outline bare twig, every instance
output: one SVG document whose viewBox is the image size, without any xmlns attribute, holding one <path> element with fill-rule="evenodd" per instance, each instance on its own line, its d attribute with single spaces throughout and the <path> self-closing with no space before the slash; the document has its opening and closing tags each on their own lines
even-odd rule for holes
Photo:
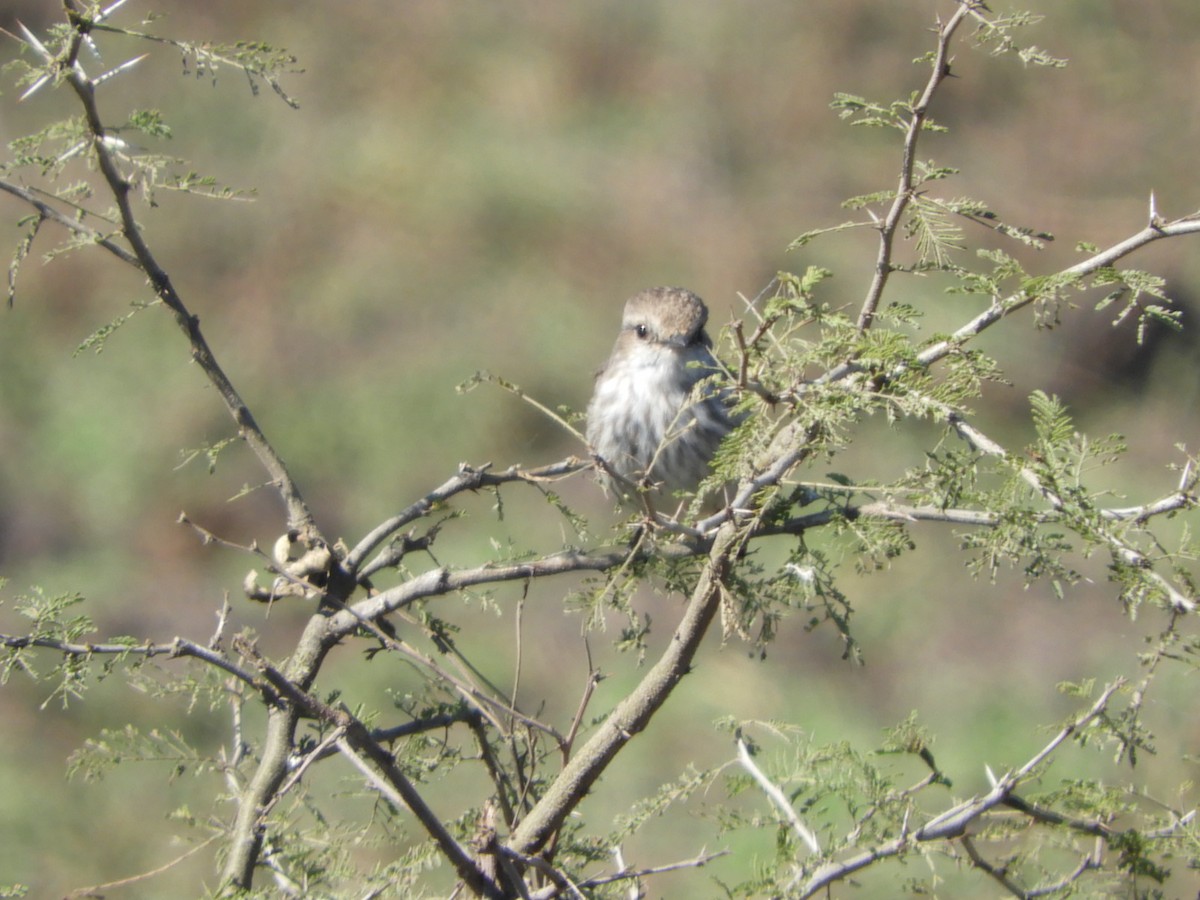
<svg viewBox="0 0 1200 900">
<path fill-rule="evenodd" d="M 285 781 L 273 795 L 270 800 L 260 811 L 260 821 L 265 822 L 273 809 L 294 786 L 298 784 L 310 767 L 316 762 L 331 754 L 334 747 L 343 739 L 347 727 L 340 725 L 330 730 L 322 739 L 320 743 L 304 754 L 294 766 Z"/>
<path fill-rule="evenodd" d="M 589 878 L 580 883 L 580 887 L 584 889 L 602 886 L 624 880 L 638 880 L 659 874 L 691 868 L 700 868 L 712 861 L 730 854 L 727 850 L 711 853 L 702 852 L 693 858 L 663 865 L 638 868 L 622 868 L 617 873 Z M 555 896 L 551 888 L 531 894 L 532 900 L 547 900 Z"/>
<path fill-rule="evenodd" d="M 219 839 L 224 837 L 223 833 L 217 833 L 191 848 L 170 861 L 154 869 L 135 875 L 113 881 L 75 889 L 66 895 L 67 899 L 74 898 L 88 898 L 104 896 L 104 892 L 119 888 L 124 888 L 163 874 L 204 849 Z"/>
<path fill-rule="evenodd" d="M 510 483 L 521 482 L 535 483 L 557 479 L 589 467 L 590 463 L 574 456 L 560 462 L 532 469 L 514 466 L 502 472 L 491 472 L 488 466 L 472 467 L 462 463 L 456 475 L 396 515 L 386 520 L 366 535 L 344 558 L 343 567 L 351 574 L 358 572 L 368 554 L 394 534 L 412 522 L 427 515 L 432 509 L 458 494 Z"/>
<path fill-rule="evenodd" d="M 15 196 L 36 210 L 43 218 L 61 226 L 77 236 L 85 238 L 110 253 L 121 261 L 141 270 L 141 264 L 137 257 L 105 234 L 86 225 L 81 221 L 66 214 L 38 196 L 35 190 L 18 185 L 4 179 L 0 179 L 0 190 Z"/>
<path fill-rule="evenodd" d="M 1103 842 L 1097 839 L 1091 852 L 1084 854 L 1075 869 L 1056 882 L 1027 890 L 1021 887 L 1009 874 L 1006 868 L 993 865 L 982 856 L 970 835 L 964 835 L 960 841 L 970 860 L 975 866 L 1002 885 L 1008 892 L 1022 900 L 1034 900 L 1034 898 L 1056 894 L 1079 880 L 1087 871 L 1101 867 L 1103 856 Z"/>
<path fill-rule="evenodd" d="M 604 676 L 594 669 L 590 669 L 588 678 L 570 727 L 561 745 L 565 763 L 570 754 L 574 742 L 577 736 L 585 714 L 596 687 Z"/>
<path fill-rule="evenodd" d="M 1084 854 L 1075 869 L 1057 881 L 1030 890 L 1025 893 L 1025 897 L 1034 900 L 1039 897 L 1057 895 L 1080 879 L 1087 871 L 1101 868 L 1103 864 L 1103 856 L 1104 844 L 1102 840 L 1097 838 L 1093 845 L 1093 850 L 1089 853 Z"/>
<path fill-rule="evenodd" d="M 492 748 L 482 718 L 476 715 L 468 721 L 475 738 L 482 759 L 495 788 L 495 794 L 500 805 L 505 824 L 510 830 L 516 819 L 512 798 L 519 797 L 508 774 L 500 764 Z"/>
<path fill-rule="evenodd" d="M 1004 805 L 1025 815 L 1034 821 L 1044 824 L 1062 827 L 1085 834 L 1100 837 L 1109 837 L 1113 832 L 1107 823 L 1097 820 L 1087 820 L 1069 817 L 1025 800 L 1014 793 L 1004 799 Z"/>
<path fill-rule="evenodd" d="M 980 854 L 970 835 L 963 835 L 960 841 L 968 857 L 975 866 L 992 878 L 1014 896 L 1021 898 L 1027 897 L 1025 891 L 1014 881 L 1009 876 L 1006 869 L 992 865 Z"/>
</svg>

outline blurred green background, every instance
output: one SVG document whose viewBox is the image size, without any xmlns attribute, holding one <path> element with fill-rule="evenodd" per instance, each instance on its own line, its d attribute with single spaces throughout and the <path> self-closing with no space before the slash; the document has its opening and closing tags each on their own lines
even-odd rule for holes
<svg viewBox="0 0 1200 900">
<path fill-rule="evenodd" d="M 213 79 L 184 75 L 179 53 L 166 47 L 100 91 L 101 110 L 117 123 L 132 108 L 162 108 L 175 137 L 162 148 L 233 187 L 256 189 L 254 202 L 218 202 L 161 192 L 142 216 L 149 241 L 262 425 L 291 466 L 325 532 L 353 542 L 376 523 L 452 475 L 458 461 L 542 464 L 582 448 L 516 398 L 487 386 L 461 397 L 454 387 L 482 368 L 517 382 L 544 403 L 582 409 L 614 335 L 624 297 L 649 284 L 683 284 L 706 297 L 718 328 L 779 269 L 823 265 L 837 272 L 826 298 L 854 310 L 869 282 L 875 247 L 865 231 L 784 252 L 797 233 L 846 219 L 841 199 L 893 186 L 899 159 L 897 134 L 846 127 L 828 107 L 835 90 L 890 101 L 922 86 L 934 18 L 954 5 L 930 0 L 500 3 L 133 2 L 115 21 L 161 13 L 152 30 L 193 41 L 259 39 L 295 52 L 304 71 L 282 79 L 298 111 L 226 68 Z M 137 277 L 97 251 L 22 267 L 15 307 L 0 314 L 0 624 L 21 631 L 11 600 L 31 587 L 84 593 L 102 635 L 208 638 L 224 593 L 271 654 L 287 653 L 307 610 L 253 607 L 238 598 L 250 557 L 208 546 L 175 520 L 180 512 L 232 542 L 270 544 L 283 527 L 280 506 L 268 488 L 229 500 L 264 477 L 241 447 L 225 451 L 211 476 L 202 461 L 180 466 L 183 451 L 227 438 L 233 428 L 162 309 L 141 312 L 97 354 L 71 352 L 91 333 L 148 295 Z M 708 724 L 722 715 L 795 720 L 819 741 L 854 740 L 865 750 L 913 708 L 941 736 L 933 749 L 964 795 L 984 785 L 984 768 L 1022 762 L 1048 739 L 1037 727 L 1072 711 L 1055 681 L 1133 672 L 1147 624 L 1124 619 L 1098 565 L 1062 600 L 1003 576 L 996 587 L 969 579 L 952 534 L 930 527 L 916 530 L 920 552 L 867 579 L 843 565 L 867 666 L 844 663 L 836 634 L 790 623 L 763 663 L 713 640 L 671 706 L 617 764 L 584 812 L 602 823 L 685 767 L 731 760 L 734 748 Z M 1030 266 L 1045 273 L 1076 260 L 1075 241 L 1112 242 L 1143 227 L 1151 191 L 1168 219 L 1200 207 L 1195 175 L 1200 134 L 1200 7 L 1192 0 L 1081 0 L 1037 5 L 1048 17 L 1027 39 L 1072 62 L 1065 70 L 1032 69 L 957 45 L 953 71 L 932 112 L 952 133 L 928 137 L 919 156 L 965 170 L 946 192 L 988 201 L 1001 216 L 1059 236 Z M 106 680 L 87 702 L 38 710 L 47 688 L 15 677 L 0 694 L 0 883 L 22 881 L 42 897 L 156 868 L 186 849 L 163 819 L 182 802 L 207 811 L 215 781 L 185 778 L 166 789 L 167 766 L 126 766 L 101 784 L 64 780 L 67 755 L 103 727 L 174 725 L 208 748 L 226 739 L 224 718 Z M 980 425 L 1017 446 L 1028 436 L 1025 399 L 1035 387 L 1062 395 L 1087 430 L 1125 432 L 1132 452 L 1110 478 L 1135 504 L 1169 492 L 1174 441 L 1191 444 L 1199 382 L 1192 336 L 1156 333 L 1139 349 L 1131 331 L 1083 307 L 1053 331 L 1016 321 L 987 338 L 1013 385 L 989 390 Z M 576 616 L 562 611 L 576 580 L 535 586 L 525 606 L 523 704 L 565 724 L 587 679 Z M 536 498 L 509 491 L 507 517 L 498 524 L 485 495 L 464 502 L 472 517 L 442 535 L 441 560 L 460 565 L 486 558 L 492 539 L 550 550 L 571 537 Z M 444 613 L 465 622 L 464 643 L 502 684 L 510 674 L 515 590 L 497 592 L 499 615 L 448 600 Z M 921 463 L 926 433 L 906 438 L 871 424 L 835 468 L 863 481 Z M 415 686 L 414 675 L 386 660 L 367 667 L 349 650 L 333 661 L 320 686 L 372 704 Z M 628 862 L 654 866 L 716 848 L 707 822 L 677 815 L 625 849 Z M 1164 760 L 1195 751 L 1200 731 L 1191 689 L 1168 678 L 1154 708 Z M 42 91 L 20 104 L 10 79 L 0 95 L 0 139 L 6 142 L 75 111 L 67 92 Z M 708 874 L 735 881 L 774 846 L 767 830 L 700 874 L 650 884 L 650 896 L 716 894 Z M 1142 252 L 1135 262 L 1167 275 L 1173 297 L 1190 310 L 1198 271 L 1196 244 L 1183 239 Z M 975 310 L 931 280 L 907 280 L 892 295 L 929 309 L 929 330 L 954 326 Z M 191 896 L 214 871 L 211 850 L 119 897 Z M 636 678 L 631 659 L 606 651 L 602 634 L 590 646 L 607 673 L 592 710 L 605 711 Z M 53 1 L 7 0 L 0 26 L 41 31 L 57 19 Z M 603 524 L 613 513 L 595 485 L 580 477 L 560 486 L 568 501 Z M 678 600 L 646 597 L 660 643 L 672 627 Z M 21 206 L 0 198 L 0 246 L 16 246 Z M 148 48 L 101 36 L 107 65 Z M 445 790 L 436 800 L 448 817 L 479 798 Z M 885 878 L 863 895 L 890 896 L 896 883 Z"/>
</svg>

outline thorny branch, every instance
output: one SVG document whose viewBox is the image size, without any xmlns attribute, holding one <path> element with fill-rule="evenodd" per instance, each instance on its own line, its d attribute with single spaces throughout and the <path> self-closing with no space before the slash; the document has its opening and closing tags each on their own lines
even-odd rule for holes
<svg viewBox="0 0 1200 900">
<path fill-rule="evenodd" d="M 235 641 L 235 646 L 289 702 L 302 711 L 341 730 L 344 734 L 336 740 L 340 750 L 345 743 L 355 751 L 347 754 L 354 761 L 360 753 L 368 758 L 390 793 L 394 793 L 398 801 L 411 810 L 467 885 L 478 895 L 498 899 L 502 894 L 481 872 L 472 858 L 447 830 L 441 819 L 431 810 L 413 784 L 396 765 L 391 755 L 375 740 L 366 726 L 346 710 L 331 707 L 304 691 L 289 677 L 274 667 L 251 645 L 244 641 Z M 260 812 L 259 829 L 263 825 Z"/>
<path fill-rule="evenodd" d="M 949 337 L 934 343 L 917 353 L 914 359 L 879 377 L 881 382 L 894 380 L 913 367 L 927 369 L 957 352 L 970 341 L 1001 321 L 1037 302 L 1039 298 L 1037 293 L 1023 289 L 1008 296 L 995 298 L 988 308 L 954 331 Z M 1200 233 L 1200 213 L 1194 213 L 1166 223 L 1156 220 L 1138 232 L 1058 274 L 1082 277 L 1094 274 L 1152 243 L 1164 239 Z M 866 370 L 856 360 L 850 360 L 830 369 L 813 380 L 811 386 L 844 383 L 855 389 Z M 796 403 L 802 402 L 810 384 L 801 384 L 783 398 Z"/>
<path fill-rule="evenodd" d="M 176 638 L 169 643 L 149 643 L 137 644 L 115 643 L 79 643 L 44 637 L 35 637 L 0 634 L 0 645 L 8 651 L 17 652 L 30 647 L 35 647 L 52 650 L 67 656 L 78 657 L 121 656 L 140 656 L 148 659 L 160 656 L 171 658 L 191 657 L 222 670 L 257 690 L 263 690 L 265 686 L 253 673 L 229 660 L 224 653 L 183 638 Z M 274 693 L 267 690 L 268 702 L 273 702 Z"/>
<path fill-rule="evenodd" d="M 863 868 L 882 859 L 903 853 L 911 844 L 962 837 L 972 823 L 998 806 L 1008 805 L 1014 791 L 1065 741 L 1104 714 L 1112 695 L 1124 684 L 1119 680 L 1104 689 L 1091 708 L 1060 730 L 1046 745 L 1019 768 L 996 779 L 989 793 L 966 800 L 932 817 L 922 825 L 886 842 L 843 860 L 824 863 L 813 872 L 801 871 L 788 887 L 789 892 L 797 887 L 807 877 L 797 896 L 801 898 L 812 897 Z"/>
<path fill-rule="evenodd" d="M 1061 274 L 1080 276 L 1091 275 L 1154 242 L 1168 238 L 1200 233 L 1200 214 L 1192 214 L 1170 222 L 1153 221 L 1140 231 L 1079 263 L 1064 270 Z M 1006 297 L 997 299 L 986 309 L 945 339 L 937 342 L 918 353 L 915 363 L 926 368 L 950 355 L 972 339 L 1005 318 L 1037 301 L 1038 296 L 1035 292 L 1021 291 Z"/>
<path fill-rule="evenodd" d="M 1105 530 L 1102 535 L 1114 555 L 1125 564 L 1140 570 L 1158 586 L 1174 608 L 1180 611 L 1193 612 L 1196 607 L 1196 601 L 1182 592 L 1156 571 L 1151 561 L 1141 552 L 1111 532 Z M 1009 457 L 1003 447 L 988 437 L 956 413 L 950 417 L 951 424 L 967 443 L 982 453 L 1003 458 Z M 1168 510 L 1195 506 L 1194 482 L 1183 487 L 1167 501 L 1141 508 L 1133 518 L 1138 519 L 1146 517 L 1151 509 Z M 1040 494 L 1055 511 L 1062 511 L 1065 505 L 1062 499 L 1028 467 L 1022 467 L 1020 475 L 1034 490 Z"/>
<path fill-rule="evenodd" d="M 79 51 L 93 23 L 83 19 L 68 3 L 67 9 L 72 28 L 64 46 L 55 56 L 31 36 L 25 42 L 60 72 L 79 100 L 90 136 L 93 158 L 117 206 L 120 234 L 127 246 L 122 246 L 81 223 L 73 220 L 19 186 L 0 180 L 0 188 L 30 204 L 43 216 L 98 244 L 125 263 L 133 265 L 146 275 L 156 296 L 173 312 L 176 322 L 190 344 L 192 356 L 220 396 L 242 436 L 263 465 L 286 506 L 289 526 L 301 532 L 310 543 L 324 543 L 312 516 L 280 455 L 268 440 L 249 409 L 218 362 L 200 328 L 198 318 L 192 314 L 153 253 L 138 222 L 131 200 L 132 184 L 123 173 L 113 148 L 120 143 L 105 125 L 95 95 L 99 79 L 90 79 L 78 59 Z"/>
<path fill-rule="evenodd" d="M 978 4 L 973 0 L 964 0 L 945 24 L 938 27 L 937 43 L 929 79 L 918 99 L 913 103 L 903 143 L 901 172 L 894 199 L 883 220 L 878 225 L 880 235 L 878 252 L 873 277 L 858 317 L 857 327 L 860 332 L 870 328 L 893 269 L 892 260 L 896 236 L 905 212 L 914 197 L 914 173 L 917 145 L 928 118 L 929 107 L 938 88 L 950 72 L 949 49 L 954 35 L 961 23 Z"/>
<path fill-rule="evenodd" d="M 990 527 L 996 520 L 989 511 L 910 507 L 883 500 L 818 511 L 767 526 L 760 520 L 764 501 L 809 455 L 817 426 L 795 419 L 783 425 L 728 507 L 689 528 L 670 519 L 652 549 L 643 541 L 631 549 L 590 552 L 569 550 L 522 562 L 455 570 L 441 565 L 351 604 L 347 602 L 354 586 L 397 560 L 383 545 L 457 495 L 509 484 L 537 485 L 570 476 L 592 465 L 576 457 L 534 469 L 515 467 L 500 472 L 464 466 L 446 482 L 370 531 L 339 560 L 331 553 L 328 561 L 346 577 L 315 592 L 324 600 L 285 666 L 277 669 L 246 643 L 236 647 L 254 670 L 232 663 L 224 654 L 179 638 L 168 644 L 76 644 L 44 638 L 1 637 L 6 648 L 40 647 L 71 655 L 125 654 L 191 656 L 217 667 L 262 694 L 272 709 L 257 773 L 242 791 L 224 878 L 228 885 L 249 889 L 255 866 L 265 861 L 265 817 L 287 786 L 300 714 L 316 717 L 336 729 L 329 741 L 305 759 L 304 766 L 340 752 L 384 794 L 409 807 L 469 888 L 491 898 L 513 889 L 537 897 L 522 884 L 498 885 L 443 825 L 381 744 L 410 732 L 418 724 L 371 732 L 351 714 L 320 702 L 308 691 L 330 649 L 349 634 L 427 598 L 446 595 L 474 586 L 587 571 L 609 571 L 644 553 L 669 558 L 705 556 L 703 569 L 669 645 L 633 692 L 615 707 L 577 753 L 564 752 L 564 767 L 528 810 L 509 806 L 501 778 L 493 773 L 512 835 L 495 849 L 503 858 L 536 868 L 564 822 L 624 745 L 646 726 L 688 670 L 718 608 L 728 575 L 751 539 L 798 533 L 841 519 L 858 516 Z M 327 546 L 286 466 L 215 359 L 199 325 L 147 244 L 130 201 L 131 184 L 122 172 L 96 101 L 97 79 L 89 79 L 76 57 L 87 32 L 76 16 L 71 39 L 53 60 L 83 106 L 95 161 L 118 206 L 120 239 L 97 231 L 25 187 L 0 179 L 0 189 L 28 205 L 40 216 L 93 243 L 147 275 L 154 293 L 172 312 L 192 352 L 285 503 L 289 526 L 310 546 Z M 1101 714 L 1117 685 L 1112 685 L 1086 714 L 1071 724 L 1021 769 L 998 780 L 988 794 L 959 804 L 895 840 L 845 860 L 826 863 L 810 875 L 801 895 L 810 896 L 877 860 L 903 851 L 910 843 L 961 836 L 968 825 L 999 805 L 1021 808 L 1013 792 L 1035 766 L 1067 738 Z M 880 243 L 874 275 L 858 317 L 858 330 L 870 329 L 893 267 L 892 250 L 904 211 L 913 198 L 915 153 L 935 92 L 949 73 L 949 47 L 964 17 L 979 14 L 982 4 L 965 0 L 939 31 L 929 82 L 913 105 L 905 137 L 900 180 L 894 199 L 879 227 Z M 915 366 L 931 367 L 1005 317 L 1029 305 L 1035 298 L 1021 294 L 1003 299 L 915 358 Z M 1194 216 L 1167 223 L 1155 220 L 1138 233 L 1066 271 L 1087 275 L 1158 239 L 1200 232 L 1200 219 Z M 1192 484 L 1167 498 L 1132 510 L 1110 510 L 1111 518 L 1142 520 L 1195 504 Z M 428 667 L 477 707 L 467 718 L 447 717 L 481 728 L 487 706 L 514 717 L 517 710 L 475 695 L 442 668 Z M 813 382 L 857 388 L 860 368 L 850 359 Z M 990 441 L 959 417 L 952 420 L 962 437 L 982 452 L 997 452 Z M 1175 609 L 1194 609 L 1194 602 L 1163 582 Z M 583 888 L 656 871 L 647 869 L 584 882 Z M 1113 548 L 1134 565 L 1145 559 L 1114 538 Z M 1048 518 L 1061 511 L 1062 501 L 1035 483 L 1049 505 Z M 782 400 L 801 405 L 806 387 L 802 385 Z M 702 865 L 713 857 L 703 855 L 679 865 Z M 547 728 L 569 752 L 575 733 L 565 740 Z M 1038 820 L 1036 809 L 1022 810 Z"/>
<path fill-rule="evenodd" d="M 364 536 L 343 560 L 343 566 L 348 573 L 372 574 L 378 568 L 373 564 L 362 566 L 366 557 L 394 534 L 413 522 L 425 517 L 437 506 L 462 493 L 518 482 L 537 484 L 555 481 L 590 467 L 589 463 L 574 457 L 570 457 L 562 462 L 530 469 L 513 466 L 502 472 L 492 472 L 489 465 L 474 467 L 464 464 L 460 465 L 458 474 L 397 514 L 381 523 Z"/>
</svg>

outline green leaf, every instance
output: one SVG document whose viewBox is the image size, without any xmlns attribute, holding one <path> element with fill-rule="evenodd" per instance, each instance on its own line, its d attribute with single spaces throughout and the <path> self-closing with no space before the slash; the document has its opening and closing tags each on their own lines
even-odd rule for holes
<svg viewBox="0 0 1200 900">
<path fill-rule="evenodd" d="M 1037 390 L 1030 395 L 1030 402 L 1034 426 L 1042 449 L 1053 450 L 1065 446 L 1074 435 L 1074 425 L 1062 402 L 1056 397 Z"/>
</svg>

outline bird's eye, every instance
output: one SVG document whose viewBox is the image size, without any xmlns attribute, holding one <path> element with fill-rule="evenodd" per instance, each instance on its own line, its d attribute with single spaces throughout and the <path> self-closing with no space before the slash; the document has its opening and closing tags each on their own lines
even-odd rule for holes
<svg viewBox="0 0 1200 900">
<path fill-rule="evenodd" d="M 639 338 L 644 339 L 648 336 L 648 327 L 644 324 L 639 324 L 635 326 L 635 332 Z"/>
</svg>

